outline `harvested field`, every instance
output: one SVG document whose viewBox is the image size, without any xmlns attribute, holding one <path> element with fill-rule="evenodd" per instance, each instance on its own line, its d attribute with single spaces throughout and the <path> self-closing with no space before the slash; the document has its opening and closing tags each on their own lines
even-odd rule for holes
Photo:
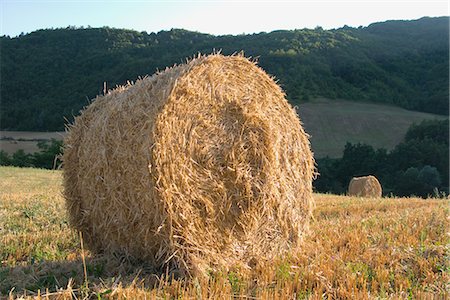
<svg viewBox="0 0 450 300">
<path fill-rule="evenodd" d="M 448 299 L 447 285 L 449 281 L 448 264 L 448 252 L 449 200 L 406 198 L 369 199 L 343 196 L 315 194 L 316 207 L 311 225 L 312 233 L 306 237 L 302 248 L 294 255 L 276 258 L 269 268 L 256 270 L 249 274 L 238 269 L 210 274 L 206 280 L 169 280 L 161 273 L 155 273 L 146 263 L 97 255 L 85 251 L 87 279 L 84 275 L 79 235 L 68 226 L 62 195 L 61 171 L 53 171 L 0 167 L 0 299 L 11 293 L 12 297 L 49 296 L 54 299 L 108 298 L 133 299 L 138 297 L 176 299 L 206 298 L 213 299 L 229 299 L 234 296 L 261 299 L 321 299 L 325 298 L 356 299 Z"/>
</svg>

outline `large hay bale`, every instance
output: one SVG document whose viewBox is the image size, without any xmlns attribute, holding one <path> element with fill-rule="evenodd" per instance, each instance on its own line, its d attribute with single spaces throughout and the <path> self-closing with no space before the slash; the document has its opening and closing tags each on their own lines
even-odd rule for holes
<svg viewBox="0 0 450 300">
<path fill-rule="evenodd" d="M 380 183 L 376 177 L 369 175 L 370 176 L 357 177 L 353 177 L 349 184 L 348 193 L 349 196 L 368 197 L 382 197 L 382 188 Z"/>
<path fill-rule="evenodd" d="M 86 108 L 70 127 L 65 142 L 64 159 L 64 192 L 71 225 L 82 232 L 86 245 L 95 252 L 118 252 L 145 259 L 155 266 L 176 269 L 191 275 L 205 274 L 206 271 L 238 265 L 243 266 L 271 258 L 297 246 L 308 226 L 312 202 L 312 182 L 314 164 L 309 141 L 294 110 L 288 103 L 280 87 L 261 69 L 244 57 L 214 55 L 194 59 L 183 65 L 176 66 L 127 86 L 118 88 L 98 98 Z"/>
</svg>

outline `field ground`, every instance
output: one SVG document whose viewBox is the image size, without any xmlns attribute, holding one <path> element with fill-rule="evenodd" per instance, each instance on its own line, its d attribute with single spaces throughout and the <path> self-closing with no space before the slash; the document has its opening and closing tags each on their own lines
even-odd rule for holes
<svg viewBox="0 0 450 300">
<path fill-rule="evenodd" d="M 384 148 L 390 150 L 402 141 L 407 130 L 411 124 L 418 123 L 426 119 L 444 119 L 449 117 L 419 112 L 410 111 L 397 107 L 379 104 L 340 100 L 329 100 L 320 98 L 301 105 L 298 111 L 303 122 L 306 130 L 311 136 L 312 147 L 316 158 L 327 156 L 337 158 L 342 156 L 343 150 L 347 141 L 354 143 L 362 142 L 371 145 L 375 148 Z M 32 132 L 0 131 L 0 149 L 10 154 L 20 149 L 28 153 L 38 152 L 37 140 L 49 140 L 53 138 L 61 141 L 65 132 Z"/>
<path fill-rule="evenodd" d="M 18 131 L 0 131 L 0 149 L 8 153 L 8 154 L 12 154 L 18 150 L 21 149 L 28 153 L 32 153 L 40 151 L 37 145 L 38 141 L 50 141 L 51 139 L 62 140 L 66 132 L 40 132 Z"/>
<path fill-rule="evenodd" d="M 210 275 L 209 279 L 180 280 L 170 280 L 152 270 L 150 266 L 128 259 L 117 257 L 94 256 L 86 251 L 86 279 L 84 274 L 79 235 L 68 226 L 61 194 L 61 172 L 7 167 L 0 167 L 0 298 L 29 297 L 63 299 L 111 298 L 118 299 L 132 299 L 136 298 L 187 299 L 229 299 L 235 297 L 251 299 L 406 299 L 446 299 L 448 295 L 449 269 L 448 258 L 449 200 L 404 198 L 369 199 L 317 194 L 312 230 L 299 250 L 268 265 L 258 267 L 253 271 L 237 270 Z"/>
</svg>

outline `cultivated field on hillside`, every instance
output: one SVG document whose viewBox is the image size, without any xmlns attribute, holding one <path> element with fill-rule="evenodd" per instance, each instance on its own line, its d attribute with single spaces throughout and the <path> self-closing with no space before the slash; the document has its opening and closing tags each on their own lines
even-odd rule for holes
<svg viewBox="0 0 450 300">
<path fill-rule="evenodd" d="M 0 149 L 8 153 L 8 154 L 12 154 L 18 150 L 22 149 L 27 153 L 32 153 L 37 152 L 40 150 L 37 145 L 39 141 L 50 141 L 51 139 L 62 140 L 66 132 L 41 132 L 19 131 L 0 131 Z"/>
<path fill-rule="evenodd" d="M 61 172 L 5 167 L 0 167 L 0 297 L 20 297 L 33 296 L 66 299 L 78 299 L 92 297 L 98 299 L 108 298 L 131 299 L 138 297 L 173 299 L 231 298 L 237 296 L 248 299 L 340 299 L 344 298 L 375 299 L 397 298 L 428 299 L 444 299 L 448 297 L 447 286 L 449 281 L 448 254 L 446 244 L 448 240 L 449 212 L 448 200 L 405 198 L 371 199 L 315 194 L 316 206 L 310 234 L 306 238 L 302 247 L 290 256 L 280 258 L 269 265 L 257 267 L 253 270 L 235 270 L 210 275 L 208 279 L 197 279 L 186 281 L 167 278 L 161 270 L 154 270 L 148 265 L 129 258 L 96 256 L 81 250 L 79 235 L 68 227 L 62 195 Z"/>
<path fill-rule="evenodd" d="M 437 119 L 441 120 L 449 117 L 426 113 L 411 111 L 398 107 L 387 105 L 372 103 L 341 100 L 315 99 L 307 103 L 300 105 L 298 112 L 303 122 L 306 132 L 311 135 L 311 142 L 315 158 L 321 158 L 327 156 L 335 158 L 341 158 L 346 142 L 357 143 L 364 143 L 373 146 L 375 149 L 380 148 L 391 150 L 402 141 L 409 127 L 414 123 L 419 123 L 424 120 Z"/>
</svg>

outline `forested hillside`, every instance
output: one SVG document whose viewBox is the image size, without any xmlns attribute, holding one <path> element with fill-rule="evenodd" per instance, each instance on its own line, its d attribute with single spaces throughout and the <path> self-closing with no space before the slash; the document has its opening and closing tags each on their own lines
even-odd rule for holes
<svg viewBox="0 0 450 300">
<path fill-rule="evenodd" d="M 224 54 L 244 51 L 245 55 L 256 57 L 263 68 L 278 79 L 285 90 L 291 103 L 297 104 L 319 96 L 335 99 L 342 98 L 353 100 L 388 103 L 414 110 L 448 115 L 449 17 L 436 18 L 424 18 L 413 21 L 390 21 L 359 28 L 344 27 L 336 30 L 310 29 L 232 36 L 215 36 L 177 29 L 155 33 L 138 32 L 129 30 L 105 28 L 74 28 L 41 30 L 12 38 L 5 36 L 1 37 L 0 71 L 1 75 L 1 128 L 8 130 L 54 131 L 64 129 L 64 117 L 70 120 L 91 99 L 102 92 L 104 81 L 110 89 L 115 86 L 183 61 L 199 52 L 206 53 L 221 49 Z"/>
</svg>

